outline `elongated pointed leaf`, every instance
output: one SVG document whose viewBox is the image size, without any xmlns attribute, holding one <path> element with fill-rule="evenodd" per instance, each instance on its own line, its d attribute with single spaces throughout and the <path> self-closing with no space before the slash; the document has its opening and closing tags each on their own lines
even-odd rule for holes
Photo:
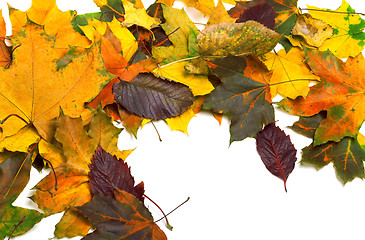
<svg viewBox="0 0 365 240">
<path fill-rule="evenodd" d="M 264 54 L 272 50 L 280 40 L 281 35 L 259 23 L 254 21 L 248 21 L 243 23 L 223 23 L 207 26 L 198 36 L 198 41 L 199 53 L 203 56 L 220 56 L 224 57 L 230 55 L 238 56 L 241 55 L 250 55 L 248 54 L 260 55 Z"/>
<path fill-rule="evenodd" d="M 125 107 L 128 111 L 140 116 L 151 119 L 162 119 L 174 117 L 181 114 L 193 104 L 193 95 L 190 89 L 186 86 L 182 84 L 162 79 L 150 73 L 140 73 L 130 82 L 122 81 L 114 84 L 113 88 L 113 92 L 116 102 Z"/>
<path fill-rule="evenodd" d="M 90 179 L 89 184 L 92 195 L 98 194 L 102 194 L 108 196 L 114 197 L 114 192 L 115 188 L 122 189 L 120 190 L 126 191 L 132 194 L 136 197 L 143 202 L 144 198 L 143 196 L 144 192 L 143 182 L 134 187 L 135 182 L 133 177 L 130 172 L 130 167 L 128 167 L 128 164 L 121 159 L 118 160 L 116 156 L 112 156 L 99 146 L 92 160 L 92 164 L 90 164 L 90 168 L 89 177 Z"/>
<path fill-rule="evenodd" d="M 284 182 L 285 192 L 286 190 L 286 182 L 289 175 L 294 168 L 296 160 L 296 150 L 290 140 L 290 137 L 285 134 L 282 130 L 273 123 L 269 123 L 271 124 L 266 125 L 264 129 L 258 133 L 256 141 L 257 146 L 257 150 L 262 160 L 269 172 L 283 180 Z"/>
</svg>

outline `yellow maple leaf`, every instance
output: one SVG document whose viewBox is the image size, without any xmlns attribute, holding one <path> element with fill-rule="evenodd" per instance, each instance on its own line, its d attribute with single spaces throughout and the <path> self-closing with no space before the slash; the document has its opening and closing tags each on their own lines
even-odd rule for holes
<svg viewBox="0 0 365 240">
<path fill-rule="evenodd" d="M 92 99 L 99 93 L 99 89 L 107 83 L 112 78 L 111 74 L 100 70 L 105 69 L 100 54 L 99 46 L 96 45 L 89 49 L 88 52 L 76 58 L 64 68 L 58 71 L 54 58 L 54 46 L 55 38 L 49 38 L 45 33 L 43 28 L 30 22 L 21 29 L 22 34 L 19 34 L 11 39 L 14 46 L 21 45 L 14 50 L 14 59 L 12 65 L 7 69 L 0 72 L 0 76 L 1 80 L 0 85 L 0 120 L 14 113 L 26 121 L 13 117 L 9 118 L 2 126 L 4 137 L 12 135 L 19 131 L 23 126 L 27 125 L 25 121 L 33 124 L 41 136 L 46 139 L 51 139 L 54 129 L 55 123 L 53 119 L 59 116 L 60 106 L 69 116 L 76 117 L 83 113 L 84 103 Z"/>
<path fill-rule="evenodd" d="M 270 81 L 270 87 L 271 97 L 274 98 L 278 93 L 284 97 L 288 97 L 294 99 L 299 96 L 306 97 L 309 91 L 309 83 L 312 81 L 319 81 L 319 77 L 312 74 L 308 66 L 304 63 L 305 55 L 303 51 L 299 48 L 293 47 L 287 54 L 284 49 L 282 49 L 276 53 L 270 52 L 263 57 L 266 59 L 264 62 L 268 68 L 268 69 L 273 71 Z"/>
<path fill-rule="evenodd" d="M 363 31 L 365 27 L 365 21 L 359 15 L 355 14 L 351 14 L 351 12 L 355 12 L 347 2 L 343 0 L 341 5 L 335 12 L 331 11 L 327 11 L 316 7 L 308 6 L 311 9 L 315 9 L 316 11 L 309 11 L 310 15 L 313 17 L 321 20 L 333 27 L 333 37 L 325 41 L 319 49 L 320 51 L 324 51 L 328 49 L 335 54 L 336 57 L 341 58 L 346 58 L 350 56 L 355 57 L 364 49 L 365 41 L 365 37 Z M 323 10 L 323 11 L 317 11 L 319 10 Z"/>
<path fill-rule="evenodd" d="M 32 0 L 32 6 L 28 9 L 27 14 L 28 17 L 31 21 L 40 25 L 44 25 L 45 30 L 46 34 L 50 35 L 54 35 L 57 33 L 58 29 L 70 22 L 73 16 L 73 14 L 69 11 L 63 12 L 59 10 L 56 4 L 56 0 L 46 0 L 48 1 L 40 0 Z"/>
<path fill-rule="evenodd" d="M 182 0 L 187 6 L 196 8 L 198 10 L 205 15 L 210 15 L 212 11 L 215 7 L 214 1 L 212 0 Z"/>
</svg>

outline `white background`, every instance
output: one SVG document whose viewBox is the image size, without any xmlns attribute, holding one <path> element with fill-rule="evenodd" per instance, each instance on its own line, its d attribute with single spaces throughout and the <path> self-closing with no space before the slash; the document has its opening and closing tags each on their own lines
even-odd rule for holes
<svg viewBox="0 0 365 240">
<path fill-rule="evenodd" d="M 121 149 L 137 148 L 130 156 L 127 161 L 137 182 L 144 181 L 147 195 L 160 205 L 167 213 L 189 196 L 191 200 L 168 217 L 174 228 L 172 232 L 164 227 L 163 220 L 158 223 L 170 240 L 205 239 L 219 240 L 224 239 L 247 239 L 251 240 L 272 239 L 288 240 L 315 239 L 362 239 L 364 234 L 364 222 L 365 183 L 357 178 L 344 186 L 337 180 L 332 164 L 318 171 L 311 167 L 300 166 L 298 162 L 287 183 L 288 193 L 284 191 L 283 182 L 268 172 L 257 154 L 254 138 L 229 144 L 229 119 L 224 119 L 221 127 L 211 114 L 199 114 L 189 122 L 189 136 L 177 131 L 172 132 L 163 121 L 154 123 L 164 141 L 160 142 L 154 129 L 150 123 L 138 132 L 137 141 L 124 130 L 120 136 L 119 145 Z M 13 238 L 17 240 L 33 239 L 44 240 L 53 238 L 54 227 L 63 214 L 57 214 L 43 220 L 25 235 Z M 310 140 L 293 132 L 288 128 L 297 118 L 286 114 L 278 110 L 276 114 L 277 123 L 291 138 L 298 151 L 297 158 L 301 159 L 301 149 L 310 144 Z M 75 9 L 79 13 L 98 11 L 92 0 L 74 1 L 57 1 L 61 10 Z M 31 180 L 25 190 L 13 205 L 33 208 L 37 207 L 26 198 L 33 193 L 29 189 L 48 173 L 40 174 L 32 168 Z M 298 6 L 303 7 L 307 5 L 336 9 L 341 5 L 341 0 L 332 1 L 298 0 Z M 8 2 L 14 7 L 25 11 L 30 5 L 30 1 L 13 0 Z M 349 0 L 350 5 L 358 12 L 365 12 L 365 3 L 361 0 Z M 187 13 L 193 16 L 194 21 L 207 21 L 195 9 L 186 8 Z M 161 213 L 147 200 L 145 200 L 156 220 L 161 217 Z M 144 1 L 146 9 L 152 1 Z"/>
</svg>

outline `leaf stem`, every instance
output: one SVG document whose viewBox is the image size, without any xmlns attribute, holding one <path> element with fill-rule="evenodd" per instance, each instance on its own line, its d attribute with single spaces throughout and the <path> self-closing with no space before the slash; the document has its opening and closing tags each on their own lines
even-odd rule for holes
<svg viewBox="0 0 365 240">
<path fill-rule="evenodd" d="M 172 230 L 173 227 L 171 226 L 167 218 L 167 216 L 164 212 L 159 206 L 159 205 L 146 195 L 144 193 L 144 197 L 145 197 L 155 205 L 162 213 L 164 217 L 161 219 L 165 218 L 166 220 L 166 227 L 170 230 Z"/>
<path fill-rule="evenodd" d="M 177 209 L 183 205 L 188 201 L 190 200 L 190 197 L 188 197 L 185 201 L 180 204 L 172 210 L 165 216 L 155 221 L 155 223 L 161 220 L 169 215 Z"/>
<path fill-rule="evenodd" d="M 365 14 L 364 13 L 352 12 L 354 13 L 350 12 L 344 12 L 333 10 L 326 10 L 318 9 L 304 8 L 300 8 L 298 9 L 302 11 L 303 10 L 315 11 L 326 12 L 336 13 L 343 14 L 356 14 L 360 15 L 365 16 Z"/>
<path fill-rule="evenodd" d="M 176 63 L 187 61 L 195 59 L 202 57 L 198 55 L 198 56 L 191 57 L 177 60 L 164 65 L 159 67 L 161 69 Z"/>
<path fill-rule="evenodd" d="M 55 181 L 55 188 L 54 186 L 56 192 L 58 189 L 58 185 L 57 176 L 55 172 L 54 168 L 52 164 L 49 160 L 43 158 L 43 160 L 47 162 L 50 166 L 54 175 Z"/>
<path fill-rule="evenodd" d="M 309 81 L 320 82 L 320 80 L 312 79 L 292 79 L 294 80 L 289 80 L 281 82 L 275 83 L 272 84 L 268 83 L 268 86 L 273 86 L 287 83 L 299 81 Z"/>
<path fill-rule="evenodd" d="M 162 142 L 161 136 L 160 135 L 156 127 L 153 122 L 152 120 L 151 122 L 158 136 L 160 142 Z"/>
<path fill-rule="evenodd" d="M 8 239 L 9 240 L 10 240 L 12 236 L 18 227 L 25 221 L 26 217 L 24 215 L 23 218 L 21 220 L 14 228 Z"/>
<path fill-rule="evenodd" d="M 9 115 L 2 120 L 0 120 L 0 124 L 4 124 L 10 117 L 16 117 L 23 121 L 24 122 L 28 125 L 30 123 L 28 122 L 23 118 L 16 114 L 11 114 Z"/>
</svg>

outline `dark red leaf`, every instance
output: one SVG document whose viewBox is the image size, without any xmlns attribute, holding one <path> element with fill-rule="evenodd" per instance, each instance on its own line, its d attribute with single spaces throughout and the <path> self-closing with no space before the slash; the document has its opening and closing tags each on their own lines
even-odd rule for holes
<svg viewBox="0 0 365 240">
<path fill-rule="evenodd" d="M 97 193 L 112 197 L 114 197 L 115 188 L 123 190 L 130 193 L 136 197 L 143 202 L 144 200 L 144 186 L 142 182 L 135 186 L 135 182 L 133 177 L 130 172 L 130 167 L 128 167 L 128 164 L 121 159 L 118 160 L 116 156 L 112 156 L 99 146 L 96 151 L 89 167 L 90 169 L 89 175 L 90 181 L 89 183 L 91 192 L 94 196 Z"/>
<path fill-rule="evenodd" d="M 275 20 L 276 14 L 272 6 L 264 1 L 262 0 L 255 5 L 254 5 L 244 10 L 236 21 L 236 23 L 245 22 L 251 20 L 258 22 L 271 29 L 274 29 L 275 25 Z"/>
<path fill-rule="evenodd" d="M 140 73 L 130 82 L 122 81 L 114 84 L 113 88 L 113 92 L 116 102 L 126 108 L 130 112 L 142 117 L 150 119 L 164 119 L 178 116 L 188 109 L 193 103 L 193 95 L 189 87 L 179 83 L 163 79 L 151 73 Z"/>
<path fill-rule="evenodd" d="M 296 160 L 296 150 L 289 137 L 278 127 L 273 123 L 269 123 L 271 124 L 266 125 L 264 129 L 259 132 L 256 139 L 257 150 L 264 164 L 269 171 L 270 172 L 284 181 L 285 192 L 287 191 L 286 187 L 286 183 L 288 176 L 294 168 Z"/>
</svg>

